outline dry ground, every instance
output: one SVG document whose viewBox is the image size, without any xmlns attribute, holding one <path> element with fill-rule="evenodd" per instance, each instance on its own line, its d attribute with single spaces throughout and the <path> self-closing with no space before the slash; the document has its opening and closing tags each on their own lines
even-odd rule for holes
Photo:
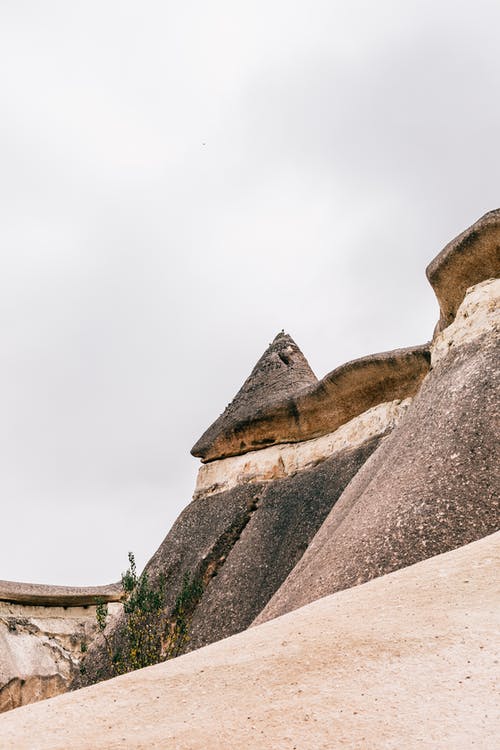
<svg viewBox="0 0 500 750">
<path fill-rule="evenodd" d="M 183 750 L 313 750 L 341 748 L 410 750 L 416 748 L 493 750 L 496 745 L 500 714 L 495 684 L 498 674 L 499 647 L 498 566 L 500 551 L 500 532 L 482 540 L 313 603 L 290 614 L 169 662 L 7 713 L 0 717 L 0 747 L 4 750 L 101 750 L 151 748 Z"/>
</svg>

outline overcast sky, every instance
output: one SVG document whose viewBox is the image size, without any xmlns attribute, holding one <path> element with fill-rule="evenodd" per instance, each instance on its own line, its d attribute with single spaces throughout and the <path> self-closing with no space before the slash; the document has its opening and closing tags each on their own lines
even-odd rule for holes
<svg viewBox="0 0 500 750">
<path fill-rule="evenodd" d="M 499 206 L 500 64 L 500 5 L 495 2 L 280 0 L 169 2 L 0 0 L 0 481 L 1 515 L 0 578 L 52 583 L 95 584 L 118 580 L 132 549 L 141 567 L 155 550 L 192 494 L 198 462 L 188 454 L 192 445 L 228 403 L 274 335 L 283 328 L 293 336 L 319 377 L 353 357 L 428 341 L 438 317 L 437 304 L 425 278 L 425 266 L 447 242 L 486 211 Z"/>
</svg>

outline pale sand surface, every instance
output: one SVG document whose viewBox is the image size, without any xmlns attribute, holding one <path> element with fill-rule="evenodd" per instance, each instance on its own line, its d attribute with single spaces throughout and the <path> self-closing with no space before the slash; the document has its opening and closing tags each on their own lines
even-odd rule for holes
<svg viewBox="0 0 500 750">
<path fill-rule="evenodd" d="M 482 540 L 313 603 L 294 612 L 172 661 L 10 712 L 0 716 L 0 747 L 4 750 L 155 748 L 182 750 L 230 749 L 315 750 L 338 748 L 409 750 L 413 748 L 477 748 L 483 750 L 497 748 L 500 715 L 496 682 L 498 676 L 500 611 L 498 583 L 500 532 Z"/>
</svg>

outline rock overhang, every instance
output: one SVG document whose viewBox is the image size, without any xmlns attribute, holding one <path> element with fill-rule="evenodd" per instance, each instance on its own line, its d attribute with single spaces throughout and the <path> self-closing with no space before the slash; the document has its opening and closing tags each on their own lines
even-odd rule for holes
<svg viewBox="0 0 500 750">
<path fill-rule="evenodd" d="M 498 278 L 500 274 L 500 208 L 487 213 L 446 245 L 442 251 L 431 261 L 426 270 L 427 277 L 436 295 L 440 308 L 440 318 L 437 328 L 438 333 L 452 323 L 458 309 L 469 287 L 490 278 Z"/>
<path fill-rule="evenodd" d="M 257 408 L 243 419 L 214 423 L 192 450 L 192 454 L 201 458 L 203 462 L 239 455 L 271 445 L 298 442 L 322 436 L 336 429 L 358 415 L 378 404 L 411 397 L 418 389 L 420 383 L 428 371 L 430 361 L 429 344 L 375 354 L 345 363 L 314 383 Z"/>
<path fill-rule="evenodd" d="M 89 587 L 77 587 L 50 585 L 0 580 L 0 601 L 28 605 L 63 607 L 86 606 L 96 604 L 96 602 L 111 602 L 120 601 L 124 595 L 123 589 L 120 583 Z"/>
</svg>

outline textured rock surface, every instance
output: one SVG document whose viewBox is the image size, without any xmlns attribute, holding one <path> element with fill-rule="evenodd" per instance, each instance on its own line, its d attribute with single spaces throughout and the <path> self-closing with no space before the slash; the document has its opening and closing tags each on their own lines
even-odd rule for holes
<svg viewBox="0 0 500 750">
<path fill-rule="evenodd" d="M 498 571 L 500 535 L 495 535 L 460 549 L 321 600 L 291 614 L 175 660 L 121 677 L 0 716 L 0 732 L 3 750 L 103 750 L 108 748 L 199 750 L 286 750 L 330 750 L 338 747 L 419 750 L 497 748 L 499 712 L 495 688 L 498 675 L 499 645 Z"/>
<path fill-rule="evenodd" d="M 226 491 L 238 485 L 258 481 L 268 481 L 294 475 L 300 471 L 312 467 L 341 450 L 355 448 L 373 437 L 382 435 L 395 427 L 411 402 L 411 398 L 377 405 L 338 428 L 335 432 L 301 443 L 281 444 L 245 454 L 203 464 L 199 469 L 194 497 L 199 498 L 218 492 Z"/>
<path fill-rule="evenodd" d="M 378 444 L 381 436 L 377 435 L 355 448 L 341 450 L 315 467 L 291 477 L 264 483 L 243 484 L 230 490 L 193 501 L 183 512 L 146 568 L 151 580 L 156 582 L 162 574 L 165 578 L 166 609 L 172 611 L 186 574 L 201 582 L 203 591 L 200 597 L 194 604 L 190 640 L 184 650 L 195 648 L 225 637 L 248 627 L 289 573 L 302 554 L 347 484 Z M 75 686 L 81 686 L 110 675 L 106 668 L 107 656 L 103 643 L 97 640 L 85 659 L 85 675 L 76 679 Z"/>
<path fill-rule="evenodd" d="M 438 330 L 442 330 L 452 322 L 458 308 L 461 303 L 468 288 L 488 278 L 496 278 L 500 276 L 500 208 L 486 214 L 446 246 L 427 268 L 427 276 L 437 296 L 441 312 Z"/>
<path fill-rule="evenodd" d="M 428 370 L 430 357 L 427 345 L 372 355 L 345 364 L 330 373 L 316 383 L 270 403 L 256 404 L 253 410 L 229 419 L 219 420 L 205 433 L 192 450 L 192 454 L 208 461 L 241 454 L 273 444 L 304 441 L 327 434 L 376 405 L 398 399 L 405 399 L 414 395 Z"/>
<path fill-rule="evenodd" d="M 442 339 L 438 336 L 436 345 L 440 352 L 434 367 L 400 423 L 360 470 L 331 512 L 299 563 L 256 621 L 261 622 L 289 611 L 315 599 L 478 539 L 497 530 L 500 526 L 499 377 L 499 338 L 489 318 L 487 326 L 472 325 L 477 337 L 460 337 L 456 327 L 446 356 L 442 355 Z M 480 317 L 484 305 L 476 306 L 477 288 L 472 290 L 462 309 L 475 310 Z M 496 309 L 495 296 L 490 296 L 489 307 Z M 469 327 L 471 318 L 463 318 Z"/>
<path fill-rule="evenodd" d="M 165 607 L 169 612 L 173 609 L 176 600 L 182 589 L 185 576 L 189 575 L 206 584 L 220 563 L 220 559 L 231 549 L 249 520 L 254 509 L 259 487 L 251 485 L 236 488 L 230 492 L 212 496 L 201 501 L 193 501 L 183 511 L 162 543 L 145 568 L 148 573 L 151 582 L 156 583 L 162 575 L 165 581 Z M 92 645 L 85 658 L 85 674 L 77 676 L 73 686 L 78 687 L 112 676 L 109 666 L 107 652 L 102 638 L 98 638 Z M 117 632 L 117 639 L 123 622 L 119 619 L 110 624 L 109 638 L 114 639 L 113 630 Z"/>
<path fill-rule="evenodd" d="M 21 604 L 64 607 L 73 606 L 81 607 L 95 603 L 97 599 L 104 602 L 120 601 L 122 594 L 121 584 L 117 583 L 103 586 L 87 587 L 71 587 L 17 582 L 0 580 L 0 601 Z"/>
<path fill-rule="evenodd" d="M 316 383 L 317 379 L 302 353 L 289 335 L 280 332 L 275 338 L 254 368 L 242 387 L 223 413 L 206 431 L 193 448 L 192 453 L 197 456 L 204 456 L 221 435 L 233 430 L 240 424 L 245 424 L 255 414 L 272 406 L 275 402 L 299 391 L 311 384 Z"/>
<path fill-rule="evenodd" d="M 85 648 L 96 635 L 95 606 L 85 604 L 81 606 L 44 606 L 40 604 L 18 603 L 0 601 L 0 711 L 4 711 L 65 692 L 76 673 Z M 25 603 L 29 585 L 10 583 L 2 587 L 2 593 L 6 594 L 8 588 L 14 598 L 17 594 Z M 51 598 L 56 595 L 51 587 L 40 587 L 36 590 L 44 589 Z M 56 587 L 61 596 L 63 587 Z M 121 606 L 115 602 L 114 607 Z"/>
<path fill-rule="evenodd" d="M 431 361 L 434 368 L 439 361 L 447 356 L 452 349 L 456 349 L 484 334 L 488 334 L 489 337 L 500 336 L 500 279 L 489 279 L 470 288 L 460 306 L 453 323 L 436 335 L 431 348 Z"/>
<path fill-rule="evenodd" d="M 210 580 L 193 617 L 189 649 L 196 648 L 236 633 L 248 627 L 281 584 L 300 558 L 328 513 L 348 483 L 379 443 L 380 435 L 357 447 L 340 451 L 315 467 L 299 473 L 292 477 L 259 485 L 259 489 L 255 496 L 255 509 L 236 544 L 230 549 L 216 576 Z"/>
</svg>

